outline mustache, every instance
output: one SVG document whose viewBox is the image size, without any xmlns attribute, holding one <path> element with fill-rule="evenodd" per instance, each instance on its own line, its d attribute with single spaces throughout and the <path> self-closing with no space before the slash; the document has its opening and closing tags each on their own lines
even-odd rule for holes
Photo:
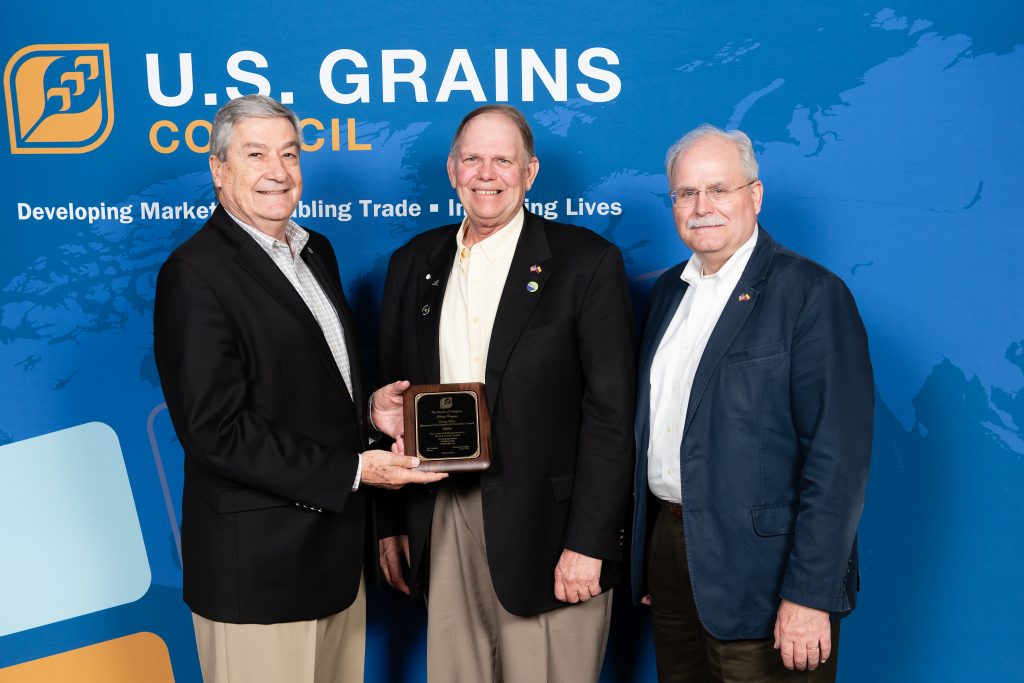
<svg viewBox="0 0 1024 683">
<path fill-rule="evenodd" d="M 687 221 L 687 228 L 692 229 L 725 225 L 725 221 L 722 217 L 711 215 L 707 216 L 693 217 Z"/>
</svg>

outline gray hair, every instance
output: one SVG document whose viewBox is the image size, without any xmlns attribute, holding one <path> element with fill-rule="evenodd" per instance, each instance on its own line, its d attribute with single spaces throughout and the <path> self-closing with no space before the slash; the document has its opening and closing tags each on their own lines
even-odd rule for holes
<svg viewBox="0 0 1024 683">
<path fill-rule="evenodd" d="M 525 162 L 528 163 L 531 158 L 535 157 L 534 138 L 532 131 L 524 115 L 515 107 L 503 104 L 488 104 L 473 110 L 464 117 L 458 127 L 452 140 L 450 148 L 450 155 L 455 155 L 462 135 L 465 129 L 471 120 L 481 115 L 488 114 L 498 114 L 510 119 L 519 131 L 526 154 Z"/>
<path fill-rule="evenodd" d="M 754 153 L 751 140 L 746 134 L 739 130 L 726 131 L 710 124 L 703 124 L 688 132 L 669 148 L 666 155 L 666 174 L 671 182 L 671 174 L 676 161 L 680 155 L 701 139 L 711 136 L 718 136 L 729 140 L 734 143 L 739 154 L 740 162 L 746 180 L 752 182 L 758 178 L 758 165 Z"/>
<path fill-rule="evenodd" d="M 301 125 L 297 115 L 291 110 L 270 97 L 256 94 L 241 97 L 230 101 L 220 108 L 214 118 L 210 135 L 210 154 L 222 162 L 226 161 L 234 126 L 239 121 L 246 118 L 274 118 L 279 117 L 288 119 L 295 129 L 297 141 L 301 147 L 302 141 Z"/>
</svg>

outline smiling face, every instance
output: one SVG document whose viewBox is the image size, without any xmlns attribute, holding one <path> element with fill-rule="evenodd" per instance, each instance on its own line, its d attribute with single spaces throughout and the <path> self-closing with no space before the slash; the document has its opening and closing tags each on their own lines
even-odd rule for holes
<svg viewBox="0 0 1024 683">
<path fill-rule="evenodd" d="M 743 188 L 749 180 L 744 174 L 736 144 L 729 139 L 718 135 L 709 135 L 697 140 L 677 157 L 670 178 L 670 187 L 677 192 L 687 189 L 701 191 L 694 206 L 684 207 L 678 203 L 673 206 L 673 214 L 678 232 L 684 243 L 694 252 L 700 255 L 706 274 L 714 274 L 749 239 L 755 228 L 762 201 L 763 187 L 759 180 Z M 726 203 L 713 204 L 706 197 L 706 189 L 715 187 L 729 189 L 742 188 L 728 194 Z"/>
<path fill-rule="evenodd" d="M 300 148 L 296 132 L 290 120 L 282 117 L 264 118 L 242 118 L 234 124 L 225 160 L 221 161 L 214 156 L 210 156 L 210 167 L 220 203 L 233 215 L 254 228 L 282 240 L 285 228 L 301 196 L 302 180 L 299 159 Z"/>
<path fill-rule="evenodd" d="M 467 219 L 467 228 L 464 239 L 469 246 L 485 238 L 510 222 L 523 205 L 526 192 L 530 189 L 539 169 L 537 157 L 527 157 L 522 137 L 514 123 L 506 116 L 495 113 L 486 113 L 471 119 L 464 129 L 456 147 L 448 159 L 448 173 L 450 181 L 464 207 Z"/>
</svg>

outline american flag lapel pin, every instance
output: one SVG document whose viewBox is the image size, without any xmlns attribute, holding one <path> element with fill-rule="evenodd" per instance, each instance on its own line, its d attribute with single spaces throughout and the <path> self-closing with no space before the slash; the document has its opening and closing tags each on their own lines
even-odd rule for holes
<svg viewBox="0 0 1024 683">
<path fill-rule="evenodd" d="M 530 266 L 530 269 L 529 269 L 531 273 L 536 273 L 538 274 L 542 272 L 542 269 L 540 265 L 535 265 Z"/>
<path fill-rule="evenodd" d="M 738 296 L 738 301 L 740 302 L 744 302 L 748 301 L 752 298 L 751 297 L 749 293 L 744 293 Z"/>
</svg>

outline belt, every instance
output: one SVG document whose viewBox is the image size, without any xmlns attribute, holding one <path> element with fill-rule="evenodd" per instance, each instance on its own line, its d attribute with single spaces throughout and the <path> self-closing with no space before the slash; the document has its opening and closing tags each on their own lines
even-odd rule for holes
<svg viewBox="0 0 1024 683">
<path fill-rule="evenodd" d="M 677 522 L 682 522 L 682 508 L 680 504 L 673 503 L 660 499 L 658 499 L 664 511 L 674 518 Z"/>
</svg>

